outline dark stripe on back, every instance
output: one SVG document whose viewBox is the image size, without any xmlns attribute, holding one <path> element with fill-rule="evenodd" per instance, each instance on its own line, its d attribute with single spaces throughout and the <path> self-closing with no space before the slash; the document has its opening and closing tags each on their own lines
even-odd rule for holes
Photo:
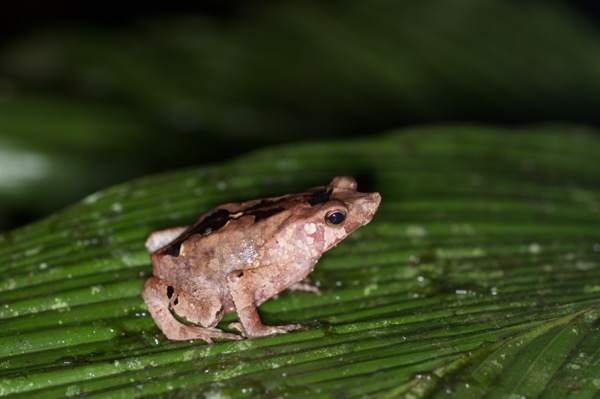
<svg viewBox="0 0 600 399">
<path fill-rule="evenodd" d="M 260 220 L 266 219 L 283 211 L 285 208 L 281 207 L 279 208 L 273 208 L 261 210 L 257 210 L 250 212 L 244 214 L 247 215 L 253 215 L 255 218 L 255 222 L 259 221 Z"/>
<path fill-rule="evenodd" d="M 332 188 L 327 188 L 327 187 L 320 190 L 312 192 L 309 197 L 307 201 L 310 205 L 311 207 L 320 204 L 325 203 L 329 200 L 333 190 Z"/>
<path fill-rule="evenodd" d="M 175 257 L 179 256 L 182 243 L 194 235 L 204 236 L 214 232 L 220 229 L 233 219 L 230 212 L 224 209 L 218 209 L 210 214 L 197 225 L 193 226 L 176 239 L 165 249 L 165 253 L 171 256 Z M 285 209 L 284 207 L 273 207 L 273 205 L 283 202 L 287 198 L 283 198 L 276 200 L 263 200 L 256 204 L 234 214 L 241 214 L 240 217 L 247 216 L 254 216 L 254 222 L 266 219 L 274 215 L 279 213 Z"/>
<path fill-rule="evenodd" d="M 252 213 L 252 210 L 253 211 L 265 208 L 270 207 L 273 205 L 278 204 L 284 202 L 287 198 L 284 197 L 276 200 L 268 199 L 264 199 L 252 206 L 241 211 L 242 212 L 246 214 L 247 213 Z"/>
<path fill-rule="evenodd" d="M 179 256 L 182 243 L 194 235 L 204 236 L 219 230 L 223 227 L 231 220 L 246 216 L 254 216 L 254 222 L 267 219 L 285 210 L 286 206 L 276 206 L 286 201 L 301 201 L 304 199 L 311 207 L 328 202 L 334 189 L 325 187 L 306 195 L 288 196 L 277 199 L 264 199 L 252 206 L 240 211 L 233 213 L 233 215 L 240 215 L 234 218 L 230 212 L 225 209 L 218 209 L 207 216 L 199 223 L 193 226 L 187 230 L 170 244 L 164 251 L 168 255 L 175 257 Z"/>
<path fill-rule="evenodd" d="M 181 244 L 187 240 L 190 237 L 197 234 L 202 236 L 218 230 L 224 226 L 231 218 L 229 217 L 230 213 L 224 209 L 218 209 L 206 217 L 197 225 L 193 226 L 172 242 L 166 250 L 165 249 L 166 254 L 176 257 L 178 256 L 180 252 Z"/>
</svg>

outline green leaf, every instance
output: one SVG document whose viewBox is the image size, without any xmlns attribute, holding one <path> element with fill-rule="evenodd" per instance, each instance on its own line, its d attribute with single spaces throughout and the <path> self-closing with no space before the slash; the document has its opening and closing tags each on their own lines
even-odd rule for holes
<svg viewBox="0 0 600 399">
<path fill-rule="evenodd" d="M 600 200 L 599 135 L 582 128 L 559 126 L 507 130 L 470 126 L 407 129 L 367 139 L 289 145 L 262 150 L 220 165 L 184 170 L 147 177 L 101 191 L 51 217 L 0 236 L 0 396 L 54 398 L 79 395 L 94 397 L 174 396 L 257 397 L 447 397 L 592 397 L 600 391 Z M 342 174 L 355 175 L 362 191 L 379 191 L 384 199 L 375 220 L 322 257 L 310 279 L 319 283 L 324 295 L 288 291 L 260 307 L 262 318 L 268 324 L 302 322 L 309 328 L 285 335 L 235 342 L 168 342 L 146 312 L 140 291 L 152 268 L 142 243 L 152 230 L 189 223 L 206 210 L 221 203 L 302 190 Z"/>
</svg>

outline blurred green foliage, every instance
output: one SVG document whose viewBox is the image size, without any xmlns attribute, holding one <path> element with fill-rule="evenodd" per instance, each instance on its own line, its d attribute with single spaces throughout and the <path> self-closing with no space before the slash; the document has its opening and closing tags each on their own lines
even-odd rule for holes
<svg viewBox="0 0 600 399">
<path fill-rule="evenodd" d="M 76 20 L 32 30 L 4 42 L 0 50 L 0 231 L 45 214 L 109 184 L 151 172 L 217 161 L 277 142 L 365 134 L 414 123 L 472 121 L 507 124 L 556 120 L 598 125 L 597 109 L 600 96 L 600 36 L 596 27 L 567 1 L 424 1 L 357 0 L 328 2 L 306 1 L 269 2 L 243 7 L 226 17 L 197 14 L 140 17 L 124 25 L 81 24 Z"/>
</svg>

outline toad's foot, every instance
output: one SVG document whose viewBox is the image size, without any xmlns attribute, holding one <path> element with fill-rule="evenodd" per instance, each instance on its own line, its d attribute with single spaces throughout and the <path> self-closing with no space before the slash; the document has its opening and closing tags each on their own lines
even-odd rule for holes
<svg viewBox="0 0 600 399">
<path fill-rule="evenodd" d="M 313 293 L 320 296 L 321 295 L 321 291 L 320 290 L 317 286 L 311 285 L 307 283 L 296 283 L 288 288 L 289 290 L 296 291 L 312 292 Z"/>
<path fill-rule="evenodd" d="M 162 331 L 168 339 L 174 341 L 203 340 L 212 345 L 214 339 L 222 339 L 241 340 L 245 337 L 232 333 L 228 333 L 216 328 L 207 328 L 190 326 L 182 324 Z"/>
<path fill-rule="evenodd" d="M 149 310 L 164 334 L 169 340 L 176 341 L 203 340 L 210 344 L 213 343 L 213 339 L 225 339 L 238 340 L 245 339 L 241 336 L 233 333 L 228 333 L 213 327 L 209 328 L 205 327 L 186 325 L 176 320 L 169 310 L 165 307 L 149 307 Z"/>
<path fill-rule="evenodd" d="M 255 325 L 250 328 L 245 328 L 241 323 L 238 322 L 234 323 L 230 323 L 228 328 L 234 329 L 240 332 L 244 337 L 251 338 L 263 337 L 268 336 L 287 333 L 296 330 L 304 328 L 304 326 L 300 324 L 295 324 L 276 326 L 261 325 L 259 326 Z"/>
</svg>

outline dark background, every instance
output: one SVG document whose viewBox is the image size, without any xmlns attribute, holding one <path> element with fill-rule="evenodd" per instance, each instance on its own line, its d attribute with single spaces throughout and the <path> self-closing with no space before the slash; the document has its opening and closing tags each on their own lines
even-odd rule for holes
<svg viewBox="0 0 600 399">
<path fill-rule="evenodd" d="M 205 1 L 194 4 L 173 3 L 133 5 L 129 3 L 12 1 L 0 6 L 0 231 L 17 227 L 61 208 L 107 186 L 150 173 L 221 161 L 251 150 L 284 142 L 375 134 L 392 129 L 421 124 L 479 123 L 508 126 L 560 122 L 594 128 L 600 124 L 600 50 L 599 13 L 594 1 L 373 1 Z"/>
<path fill-rule="evenodd" d="M 253 9 L 274 6 L 282 2 L 271 0 L 257 0 L 253 1 L 233 0 L 225 2 L 219 0 L 188 2 L 172 2 L 150 3 L 146 2 L 138 4 L 122 2 L 100 2 L 56 1 L 52 2 L 28 0 L 30 1 L 5 1 L 0 7 L 3 16 L 1 29 L 4 39 L 46 26 L 60 26 L 66 24 L 95 24 L 106 27 L 121 27 L 126 26 L 141 17 L 150 16 L 164 16 L 168 14 L 176 15 L 194 13 L 222 19 L 241 17 Z M 600 15 L 598 2 L 594 0 L 571 0 L 570 5 L 591 18 L 597 20 Z M 324 1 L 330 4 L 343 6 L 343 1 L 331 1 Z"/>
</svg>

